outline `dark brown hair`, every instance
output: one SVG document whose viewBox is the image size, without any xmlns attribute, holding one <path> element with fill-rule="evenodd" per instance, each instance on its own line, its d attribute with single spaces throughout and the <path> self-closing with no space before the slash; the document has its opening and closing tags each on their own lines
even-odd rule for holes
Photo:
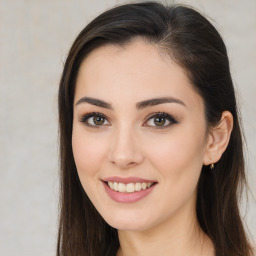
<svg viewBox="0 0 256 256">
<path fill-rule="evenodd" d="M 64 68 L 59 87 L 59 122 L 60 144 L 61 192 L 59 230 L 57 256 L 98 256 L 115 255 L 119 245 L 117 231 L 106 223 L 98 213 L 88 198 L 81 185 L 78 176 L 73 156 L 71 143 L 72 133 L 74 91 L 78 71 L 81 63 L 90 52 L 101 46 L 109 44 L 123 45 L 129 43 L 135 38 L 140 37 L 157 46 L 170 55 L 172 59 L 184 69 L 194 87 L 202 97 L 205 105 L 206 119 L 209 127 L 216 125 L 220 120 L 222 112 L 226 110 L 232 112 L 234 124 L 228 147 L 212 172 L 207 166 L 203 166 L 198 186 L 198 192 L 196 209 L 199 223 L 202 229 L 210 238 L 214 245 L 217 256 L 251 256 L 252 252 L 250 248 L 239 212 L 238 199 L 245 181 L 244 163 L 241 132 L 239 124 L 235 95 L 229 67 L 229 62 L 225 45 L 220 35 L 211 23 L 199 13 L 191 8 L 180 5 L 165 6 L 155 2 L 146 2 L 142 3 L 130 4 L 118 6 L 103 13 L 96 18 L 83 29 L 74 42 L 69 52 Z"/>
</svg>

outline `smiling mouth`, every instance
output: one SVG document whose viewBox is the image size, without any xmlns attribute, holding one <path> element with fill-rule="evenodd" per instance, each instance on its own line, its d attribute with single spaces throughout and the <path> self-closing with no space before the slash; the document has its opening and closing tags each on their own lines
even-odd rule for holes
<svg viewBox="0 0 256 256">
<path fill-rule="evenodd" d="M 131 193 L 138 192 L 142 190 L 146 190 L 156 184 L 158 182 L 142 182 L 130 183 L 126 184 L 117 182 L 113 182 L 107 181 L 109 182 L 105 182 L 108 186 L 111 189 L 117 192 L 126 193 Z"/>
</svg>

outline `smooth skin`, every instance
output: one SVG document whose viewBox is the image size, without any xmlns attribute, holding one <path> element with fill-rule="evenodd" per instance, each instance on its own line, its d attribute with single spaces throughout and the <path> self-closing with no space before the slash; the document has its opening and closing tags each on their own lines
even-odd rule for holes
<svg viewBox="0 0 256 256">
<path fill-rule="evenodd" d="M 214 256 L 214 251 L 212 243 L 200 228 L 196 216 L 196 204 L 197 186 L 202 166 L 217 162 L 228 145 L 233 122 L 232 115 L 228 111 L 223 112 L 222 118 L 217 127 L 207 128 L 203 99 L 196 91 L 181 67 L 172 61 L 170 57 L 163 53 L 160 48 L 141 39 L 136 39 L 124 46 L 109 45 L 101 47 L 90 53 L 83 62 L 80 68 L 75 89 L 72 144 L 75 162 L 81 183 L 88 196 L 98 211 L 107 223 L 118 230 L 120 245 L 117 255 L 122 256 L 153 256 L 158 255 L 185 256 Z M 129 203 L 118 203 L 111 199 L 105 191 L 102 180 L 110 176 L 129 177 L 136 177 L 157 181 L 157 184 L 150 194 L 137 202 Z M 138 108 L 138 103 L 150 99 L 168 97 L 173 101 Z M 98 106 L 81 98 L 88 97 L 103 101 L 109 104 Z M 158 112 L 170 115 L 171 119 L 165 117 L 151 116 Z M 101 115 L 92 116 L 86 119 L 85 115 L 93 112 L 101 113 Z"/>
</svg>

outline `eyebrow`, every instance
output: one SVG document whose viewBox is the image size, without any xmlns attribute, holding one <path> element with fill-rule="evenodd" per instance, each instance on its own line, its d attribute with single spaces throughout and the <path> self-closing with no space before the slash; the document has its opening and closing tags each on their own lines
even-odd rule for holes
<svg viewBox="0 0 256 256">
<path fill-rule="evenodd" d="M 136 108 L 139 110 L 143 109 L 147 107 L 153 106 L 166 103 L 176 103 L 182 105 L 186 107 L 185 103 L 178 99 L 171 97 L 162 97 L 158 98 L 155 98 L 139 102 L 136 104 Z M 83 97 L 77 101 L 76 105 L 78 105 L 82 103 L 86 103 L 108 109 L 113 110 L 113 108 L 111 104 L 99 99 L 94 98 L 90 97 Z"/>
</svg>

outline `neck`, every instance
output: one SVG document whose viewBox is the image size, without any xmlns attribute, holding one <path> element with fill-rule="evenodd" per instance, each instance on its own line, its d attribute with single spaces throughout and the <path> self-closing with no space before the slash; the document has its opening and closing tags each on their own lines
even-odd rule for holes
<svg viewBox="0 0 256 256">
<path fill-rule="evenodd" d="M 131 256 L 129 255 L 140 256 L 144 255 L 151 256 L 160 255 L 183 256 L 187 255 L 194 256 L 214 256 L 214 251 L 212 242 L 201 229 L 197 220 L 195 210 L 193 215 L 190 210 L 186 211 L 182 209 L 174 215 L 166 221 L 165 221 L 160 224 L 146 230 L 140 231 L 135 231 L 119 230 L 118 233 L 120 243 L 120 247 L 117 253 L 117 256 Z"/>
</svg>

